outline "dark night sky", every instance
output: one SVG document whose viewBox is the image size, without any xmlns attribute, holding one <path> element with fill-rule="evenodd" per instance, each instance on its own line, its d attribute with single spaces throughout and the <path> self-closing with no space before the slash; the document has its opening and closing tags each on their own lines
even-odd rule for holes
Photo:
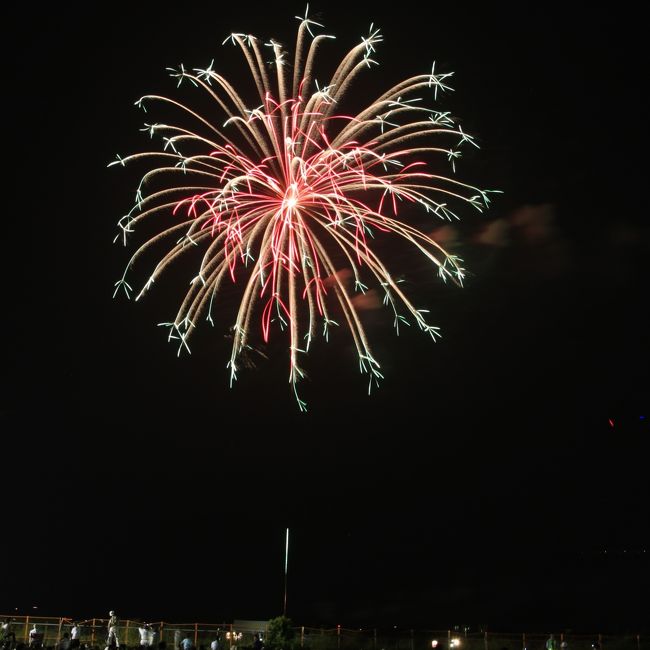
<svg viewBox="0 0 650 650">
<path fill-rule="evenodd" d="M 505 191 L 487 216 L 465 211 L 457 249 L 471 273 L 463 290 L 426 281 L 413 291 L 428 303 L 445 336 L 435 345 L 415 331 L 395 339 L 380 312 L 368 312 L 369 331 L 387 380 L 370 398 L 345 335 L 313 350 L 304 389 L 311 411 L 299 415 L 286 382 L 286 359 L 280 346 L 229 391 L 226 372 L 228 319 L 197 337 L 192 356 L 178 359 L 155 323 L 170 318 L 179 295 L 165 296 L 163 286 L 143 304 L 111 300 L 112 286 L 127 259 L 125 250 L 112 244 L 116 221 L 127 210 L 138 180 L 136 172 L 105 167 L 115 157 L 147 146 L 135 100 L 144 93 L 174 93 L 166 66 L 202 67 L 211 61 L 238 83 L 244 78 L 237 50 L 220 44 L 230 31 L 246 31 L 292 45 L 300 2 L 253 8 L 239 3 L 160 9 L 152 3 L 108 4 L 87 11 L 54 5 L 43 13 L 16 10 L 6 24 L 17 38 L 6 60 L 5 101 L 15 113 L 2 135 L 13 140 L 4 259 L 11 258 L 4 321 L 9 327 L 2 407 L 2 491 L 5 515 L 0 540 L 0 612 L 39 606 L 43 613 L 100 616 L 113 606 L 125 617 L 201 620 L 270 617 L 281 610 L 283 527 L 293 528 L 289 612 L 299 623 L 442 626 L 469 621 L 501 628 L 641 629 L 648 603 L 648 475 L 643 463 L 649 413 L 647 282 L 648 229 L 646 192 L 647 106 L 641 99 L 648 69 L 640 17 L 623 4 L 567 15 L 564 3 L 473 8 L 466 4 L 394 3 L 387 9 L 339 1 L 312 8 L 338 40 L 327 51 L 341 56 L 375 20 L 386 37 L 377 54 L 381 65 L 360 82 L 361 100 L 381 93 L 390 81 L 428 70 L 434 57 L 442 70 L 454 70 L 454 93 L 443 101 L 483 147 L 460 164 L 460 177 Z"/>
</svg>

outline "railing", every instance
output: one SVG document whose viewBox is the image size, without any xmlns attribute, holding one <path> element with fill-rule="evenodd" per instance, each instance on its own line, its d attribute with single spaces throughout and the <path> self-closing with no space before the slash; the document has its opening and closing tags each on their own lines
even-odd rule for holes
<svg viewBox="0 0 650 650">
<path fill-rule="evenodd" d="M 431 650 L 435 648 L 442 650 L 545 650 L 549 633 L 532 633 L 461 632 L 450 630 L 397 630 L 389 634 L 373 629 L 354 630 L 337 627 L 329 629 L 300 628 L 300 645 L 311 650 Z M 598 647 L 602 650 L 650 650 L 650 638 L 635 634 L 620 635 L 554 633 L 557 650 L 593 650 Z"/>
<path fill-rule="evenodd" d="M 545 650 L 549 633 L 525 633 L 461 632 L 450 630 L 393 630 L 389 632 L 375 629 L 323 628 L 301 626 L 295 628 L 295 643 L 306 650 L 531 650 Z M 153 631 L 153 646 L 163 642 L 168 649 L 177 650 L 182 638 L 189 637 L 195 648 L 209 648 L 213 640 L 218 639 L 220 650 L 234 650 L 252 647 L 254 631 L 264 632 L 264 630 L 236 630 L 231 623 L 171 623 L 159 621 L 149 624 Z M 576 634 L 559 632 L 554 634 L 558 650 L 650 650 L 650 637 L 637 634 L 619 635 L 595 634 Z M 73 619 L 35 616 L 0 616 L 0 620 L 10 620 L 17 643 L 28 644 L 30 631 L 35 624 L 43 634 L 43 647 L 54 647 L 72 627 Z M 107 640 L 107 619 L 95 618 L 77 622 L 81 630 L 80 643 L 91 648 L 104 648 Z M 121 646 L 136 647 L 140 645 L 139 629 L 143 622 L 122 619 L 116 629 Z"/>
</svg>

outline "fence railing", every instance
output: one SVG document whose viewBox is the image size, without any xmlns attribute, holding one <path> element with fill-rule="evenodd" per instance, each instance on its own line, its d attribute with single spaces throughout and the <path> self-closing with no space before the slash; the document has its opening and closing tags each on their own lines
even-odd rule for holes
<svg viewBox="0 0 650 650">
<path fill-rule="evenodd" d="M 451 630 L 399 630 L 389 634 L 373 629 L 354 630 L 336 627 L 332 629 L 301 628 L 301 646 L 313 650 L 546 650 L 546 644 L 550 633 L 535 633 L 462 632 Z M 650 650 L 650 637 L 635 634 L 623 635 L 558 633 L 554 633 L 557 650 Z"/>
<path fill-rule="evenodd" d="M 333 628 L 320 628 L 302 626 L 294 628 L 296 645 L 307 650 L 545 650 L 549 633 L 519 633 L 475 632 L 447 630 L 405 630 L 351 629 L 338 626 Z M 196 649 L 208 649 L 214 640 L 219 640 L 219 650 L 241 650 L 252 647 L 254 632 L 260 632 L 263 636 L 266 630 L 239 629 L 232 623 L 171 623 L 161 621 L 148 623 L 152 631 L 151 639 L 153 647 L 160 647 L 161 641 L 168 650 L 178 650 L 181 640 L 187 636 Z M 579 634 L 554 632 L 557 650 L 650 650 L 650 636 L 637 634 L 618 635 L 598 634 Z M 19 616 L 0 615 L 0 621 L 9 620 L 17 644 L 28 644 L 30 631 L 35 624 L 43 636 L 43 647 L 54 648 L 72 628 L 73 619 L 65 617 Z M 76 622 L 80 628 L 80 643 L 91 648 L 103 648 L 107 645 L 108 619 L 95 618 Z M 116 629 L 120 646 L 139 647 L 142 622 L 122 619 Z"/>
</svg>

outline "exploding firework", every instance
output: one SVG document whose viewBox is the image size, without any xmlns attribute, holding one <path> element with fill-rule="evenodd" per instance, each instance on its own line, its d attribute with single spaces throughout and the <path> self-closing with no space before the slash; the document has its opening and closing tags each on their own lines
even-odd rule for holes
<svg viewBox="0 0 650 650">
<path fill-rule="evenodd" d="M 173 321 L 160 324 L 169 328 L 169 339 L 178 341 L 178 351 L 189 350 L 188 341 L 201 318 L 214 324 L 213 315 L 224 281 L 242 287 L 232 334 L 232 352 L 228 364 L 231 384 L 258 335 L 267 343 L 274 330 L 288 331 L 290 383 L 301 409 L 306 408 L 295 387 L 304 374 L 300 361 L 319 332 L 327 339 L 332 326 L 347 325 L 356 349 L 360 370 L 369 375 L 369 390 L 382 376 L 365 332 L 355 294 L 375 286 L 392 315 L 397 333 L 402 324 L 414 323 L 435 340 L 440 330 L 427 322 L 427 311 L 414 306 L 371 244 L 375 233 L 395 236 L 409 243 L 432 263 L 441 279 L 463 283 L 462 260 L 445 251 L 433 238 L 397 215 L 411 204 L 443 220 L 456 219 L 454 204 L 465 202 L 480 210 L 489 203 L 488 192 L 430 170 L 432 156 L 439 156 L 454 170 L 462 143 L 476 145 L 449 114 L 426 106 L 421 93 L 434 101 L 447 86 L 449 74 L 432 71 L 403 80 L 353 116 L 336 112 L 359 74 L 376 64 L 372 57 L 382 36 L 372 25 L 367 36 L 343 58 L 326 86 L 314 78 L 315 54 L 330 35 L 312 33 L 319 25 L 306 14 L 300 19 L 293 65 L 288 67 L 284 49 L 274 40 L 264 44 L 253 35 L 233 34 L 225 40 L 242 49 L 261 103 L 255 108 L 248 107 L 233 85 L 210 65 L 204 69 L 168 69 L 179 85 L 190 84 L 210 98 L 216 110 L 208 117 L 171 98 L 148 94 L 135 103 L 146 111 L 151 103 L 164 102 L 182 117 L 181 125 L 149 123 L 142 130 L 163 140 L 161 150 L 119 157 L 111 166 L 146 158 L 158 161 L 141 178 L 132 210 L 119 220 L 117 238 L 125 244 L 136 226 L 172 215 L 175 223 L 166 223 L 134 252 L 114 290 L 130 297 L 133 293 L 126 274 L 144 253 L 169 240 L 168 248 L 134 299 L 139 300 L 176 258 L 194 254 L 201 261 Z M 343 266 L 349 270 L 349 283 L 340 271 Z M 267 64 L 264 53 L 271 51 L 273 60 Z"/>
</svg>

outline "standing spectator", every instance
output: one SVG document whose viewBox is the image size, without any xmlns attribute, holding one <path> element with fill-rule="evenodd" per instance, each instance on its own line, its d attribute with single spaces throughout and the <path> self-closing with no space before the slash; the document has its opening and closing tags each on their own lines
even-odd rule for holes
<svg viewBox="0 0 650 650">
<path fill-rule="evenodd" d="M 70 636 L 68 632 L 65 632 L 57 645 L 57 650 L 70 650 L 71 642 Z"/>
<path fill-rule="evenodd" d="M 181 650 L 192 650 L 193 646 L 192 642 L 189 637 L 189 634 L 185 634 L 185 636 L 181 642 Z"/>
<path fill-rule="evenodd" d="M 174 631 L 174 649 L 176 650 L 180 650 L 182 635 L 181 631 L 177 629 L 177 630 Z"/>
<path fill-rule="evenodd" d="M 145 648 L 150 647 L 151 643 L 150 632 L 150 626 L 144 623 L 138 629 L 140 637 L 140 646 Z"/>
<path fill-rule="evenodd" d="M 218 650 L 219 648 L 219 642 L 218 638 L 216 638 L 211 642 L 210 649 L 211 650 Z"/>
<path fill-rule="evenodd" d="M 109 613 L 108 630 L 107 647 L 115 646 L 115 647 L 119 648 L 119 639 L 117 633 L 118 618 L 115 614 L 115 612 L 111 610 Z"/>
<path fill-rule="evenodd" d="M 35 648 L 33 649 L 41 648 L 43 644 L 43 640 L 44 634 L 38 629 L 35 623 L 33 627 L 29 633 L 29 648 Z"/>
<path fill-rule="evenodd" d="M 15 643 L 15 634 L 12 629 L 12 623 L 13 621 L 9 619 L 5 619 L 5 621 L 0 628 L 0 639 L 2 642 L 2 647 L 7 648 L 11 647 L 11 642 Z"/>
<path fill-rule="evenodd" d="M 74 650 L 80 646 L 81 628 L 77 622 L 73 622 L 73 624 L 70 632 L 71 642 L 70 647 Z"/>
<path fill-rule="evenodd" d="M 262 650 L 263 646 L 263 644 L 259 633 L 255 633 L 254 636 L 253 643 L 253 647 L 252 645 L 253 650 Z"/>
<path fill-rule="evenodd" d="M 550 635 L 546 642 L 545 646 L 546 650 L 557 650 L 557 644 L 553 634 L 550 634 Z"/>
</svg>

